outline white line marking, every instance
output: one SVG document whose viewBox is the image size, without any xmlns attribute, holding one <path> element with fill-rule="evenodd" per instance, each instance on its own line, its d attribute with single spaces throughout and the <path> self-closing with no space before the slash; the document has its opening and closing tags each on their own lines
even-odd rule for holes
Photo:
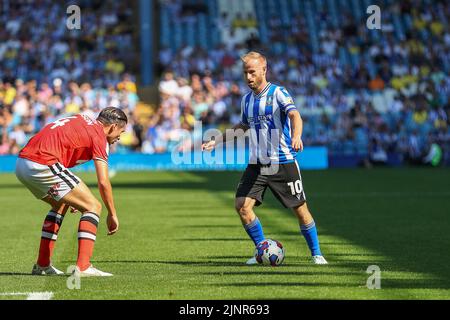
<svg viewBox="0 0 450 320">
<path fill-rule="evenodd" d="M 26 300 L 50 300 L 53 298 L 54 294 L 53 292 L 31 292 L 21 293 L 17 293 L 11 292 L 13 293 L 0 293 L 0 296 L 25 296 L 27 297 Z"/>
</svg>

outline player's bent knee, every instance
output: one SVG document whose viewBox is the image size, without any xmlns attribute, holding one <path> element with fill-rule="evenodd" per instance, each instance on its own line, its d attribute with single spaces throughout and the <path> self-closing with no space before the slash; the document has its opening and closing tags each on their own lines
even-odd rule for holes
<svg viewBox="0 0 450 320">
<path fill-rule="evenodd" d="M 235 211 L 239 214 L 240 213 L 241 205 L 237 203 L 235 203 Z"/>
<path fill-rule="evenodd" d="M 101 215 L 102 207 L 101 203 L 96 199 L 95 198 L 90 201 L 90 202 L 87 206 L 87 211 L 92 212 L 98 215 L 99 216 Z"/>
<path fill-rule="evenodd" d="M 238 214 L 240 214 L 241 208 L 243 207 L 245 200 L 245 199 L 240 198 L 236 198 L 235 201 L 235 209 Z"/>
<path fill-rule="evenodd" d="M 238 213 L 242 216 L 244 216 L 242 217 L 248 216 L 252 214 L 252 207 L 250 206 L 243 206 L 240 208 Z"/>
<path fill-rule="evenodd" d="M 245 199 L 239 198 L 235 200 L 235 207 L 236 211 L 241 217 L 245 217 L 253 214 L 253 204 L 251 203 L 246 202 Z"/>
</svg>

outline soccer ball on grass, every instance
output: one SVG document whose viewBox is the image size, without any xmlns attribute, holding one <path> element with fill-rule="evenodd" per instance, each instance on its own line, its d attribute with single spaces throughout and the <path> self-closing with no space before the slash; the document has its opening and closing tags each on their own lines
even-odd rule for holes
<svg viewBox="0 0 450 320">
<path fill-rule="evenodd" d="M 285 256 L 285 250 L 283 246 L 278 240 L 267 239 L 262 241 L 256 246 L 254 255 L 258 263 L 265 265 L 278 266 L 282 264 L 284 260 Z"/>
</svg>

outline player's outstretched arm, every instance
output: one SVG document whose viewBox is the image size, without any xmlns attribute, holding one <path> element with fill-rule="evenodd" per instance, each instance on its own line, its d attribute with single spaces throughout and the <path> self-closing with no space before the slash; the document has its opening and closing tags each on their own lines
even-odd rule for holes
<svg viewBox="0 0 450 320">
<path fill-rule="evenodd" d="M 223 134 L 220 136 L 215 140 L 211 140 L 207 142 L 202 144 L 202 150 L 206 151 L 210 151 L 214 149 L 215 147 L 221 143 L 225 143 L 227 138 L 227 134 Z M 241 130 L 242 134 L 244 134 L 249 128 L 249 127 L 241 123 L 238 123 L 230 129 L 228 130 L 232 130 L 236 133 L 240 132 L 237 130 Z M 236 135 L 233 136 L 236 137 Z"/>
<path fill-rule="evenodd" d="M 99 192 L 100 192 L 102 199 L 108 211 L 107 222 L 108 231 L 108 235 L 112 235 L 118 231 L 119 226 L 119 222 L 117 216 L 113 198 L 112 187 L 109 179 L 108 172 L 108 166 L 106 162 L 99 160 L 94 160 L 97 176 Z"/>
<path fill-rule="evenodd" d="M 296 151 L 303 151 L 303 143 L 301 138 L 302 136 L 303 125 L 303 121 L 301 117 L 299 112 L 297 110 L 293 110 L 288 113 L 288 114 L 291 124 L 291 134 L 292 148 Z"/>
</svg>

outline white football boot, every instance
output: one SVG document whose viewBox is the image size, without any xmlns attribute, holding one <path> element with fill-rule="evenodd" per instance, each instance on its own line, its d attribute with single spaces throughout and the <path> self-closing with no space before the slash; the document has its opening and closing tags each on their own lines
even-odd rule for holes
<svg viewBox="0 0 450 320">
<path fill-rule="evenodd" d="M 312 261 L 314 264 L 323 265 L 328 264 L 328 263 L 322 255 L 315 255 L 317 256 L 312 256 Z"/>
<path fill-rule="evenodd" d="M 65 273 L 57 269 L 52 265 L 51 265 L 47 267 L 41 267 L 39 265 L 35 264 L 33 267 L 31 275 L 62 275 Z"/>
<path fill-rule="evenodd" d="M 247 259 L 246 265 L 253 265 L 258 264 L 258 263 L 255 257 L 250 258 L 248 261 Z"/>
<path fill-rule="evenodd" d="M 113 274 L 105 272 L 102 271 L 95 268 L 91 265 L 85 270 L 81 272 L 77 266 L 74 272 L 74 275 L 80 277 L 109 277 L 113 276 Z"/>
</svg>

